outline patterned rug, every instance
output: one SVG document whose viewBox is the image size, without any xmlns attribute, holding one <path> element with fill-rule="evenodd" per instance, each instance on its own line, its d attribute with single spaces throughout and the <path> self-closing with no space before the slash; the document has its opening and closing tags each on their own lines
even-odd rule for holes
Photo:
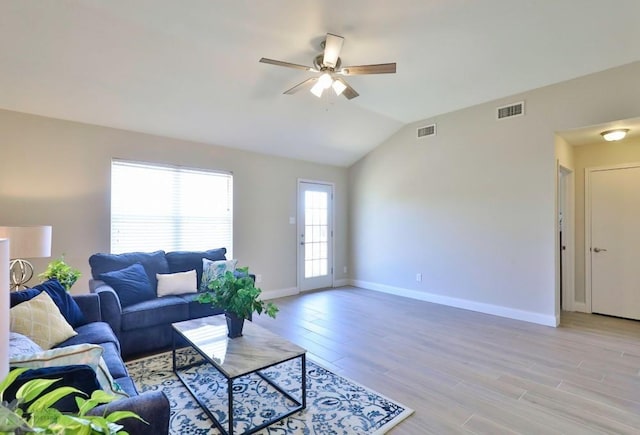
<svg viewBox="0 0 640 435">
<path fill-rule="evenodd" d="M 259 434 L 279 435 L 290 434 L 329 435 L 384 434 L 411 414 L 412 410 L 348 379 L 337 375 L 307 359 L 307 408 L 262 430 Z M 205 413 L 172 371 L 171 351 L 127 363 L 128 369 L 140 391 L 162 390 L 169 399 L 171 406 L 170 434 L 220 434 Z M 248 426 L 255 427 L 276 413 L 281 414 L 284 409 L 292 409 L 293 404 L 258 375 L 248 375 L 234 381 L 234 432 L 243 433 Z M 227 423 L 227 382 L 214 368 L 206 364 L 184 370 L 190 385 L 197 387 L 199 397 L 210 403 L 209 407 L 225 428 Z M 296 398 L 300 396 L 300 358 L 265 370 L 261 372 Z M 202 358 L 190 349 L 182 349 L 178 355 L 181 365 Z"/>
</svg>

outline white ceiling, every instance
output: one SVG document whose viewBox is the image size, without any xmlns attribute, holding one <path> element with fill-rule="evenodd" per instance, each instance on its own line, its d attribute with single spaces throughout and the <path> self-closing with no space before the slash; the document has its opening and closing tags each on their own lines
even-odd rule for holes
<svg viewBox="0 0 640 435">
<path fill-rule="evenodd" d="M 582 127 L 570 130 L 555 132 L 559 135 L 570 145 L 576 146 L 606 143 L 601 135 L 602 132 L 617 129 L 629 129 L 627 136 L 622 140 L 637 140 L 640 136 L 640 118 L 632 118 L 630 119 L 621 120 L 595 125 Z"/>
<path fill-rule="evenodd" d="M 162 135 L 324 163 L 347 166 L 358 160 L 405 124 L 505 96 L 640 60 L 640 1 L 636 0 L 401 0 L 391 1 L 353 0 L 273 0 L 269 1 L 209 0 L 1 0 L 0 5 L 0 108 Z M 346 37 L 341 57 L 344 65 L 397 62 L 397 74 L 349 77 L 348 81 L 361 95 L 352 101 L 332 96 L 318 99 L 306 91 L 290 96 L 281 92 L 309 77 L 311 73 L 257 63 L 262 56 L 307 65 L 320 50 L 319 43 L 328 31 Z"/>
</svg>

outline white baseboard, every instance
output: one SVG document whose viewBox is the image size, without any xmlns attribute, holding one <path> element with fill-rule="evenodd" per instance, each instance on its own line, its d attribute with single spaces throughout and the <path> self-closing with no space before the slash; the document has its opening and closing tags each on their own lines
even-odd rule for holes
<svg viewBox="0 0 640 435">
<path fill-rule="evenodd" d="M 291 288 L 279 289 L 271 290 L 267 290 L 263 291 L 261 295 L 262 299 L 267 300 L 296 295 L 300 293 L 299 289 L 296 286 Z"/>
<path fill-rule="evenodd" d="M 586 303 L 584 302 L 574 302 L 573 305 L 573 310 L 578 312 L 589 313 L 588 309 L 587 311 Z"/>
<path fill-rule="evenodd" d="M 334 280 L 333 288 L 334 287 L 341 287 L 351 285 L 351 280 L 347 279 L 336 279 L 338 280 Z"/>
<path fill-rule="evenodd" d="M 542 325 L 556 327 L 559 323 L 555 315 L 548 315 L 501 306 L 483 303 L 464 299 L 456 298 L 425 292 L 358 280 L 350 280 L 351 285 L 362 288 L 396 295 L 453 307 L 519 320 L 525 321 Z"/>
</svg>

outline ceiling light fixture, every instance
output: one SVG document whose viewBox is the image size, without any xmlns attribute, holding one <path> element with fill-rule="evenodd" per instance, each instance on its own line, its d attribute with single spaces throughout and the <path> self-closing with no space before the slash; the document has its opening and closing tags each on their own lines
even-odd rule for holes
<svg viewBox="0 0 640 435">
<path fill-rule="evenodd" d="M 310 92 L 319 98 L 321 97 L 324 90 L 324 87 L 320 81 L 318 80 L 310 90 Z"/>
<path fill-rule="evenodd" d="M 340 79 L 333 79 L 330 73 L 325 72 L 319 77 L 314 85 L 309 91 L 317 97 L 321 98 L 324 90 L 332 88 L 337 96 L 341 95 L 348 86 Z"/>
<path fill-rule="evenodd" d="M 334 82 L 333 78 L 329 73 L 325 72 L 318 78 L 314 86 L 310 90 L 316 97 L 320 98 L 322 95 L 324 90 L 330 88 Z"/>
<path fill-rule="evenodd" d="M 614 130 L 609 130 L 601 132 L 602 137 L 607 141 L 618 141 L 622 139 L 626 136 L 629 131 L 629 129 L 612 129 Z"/>
<path fill-rule="evenodd" d="M 340 80 L 338 79 L 333 82 L 332 86 L 337 96 L 341 95 L 342 93 L 346 88 L 347 86 Z"/>
</svg>

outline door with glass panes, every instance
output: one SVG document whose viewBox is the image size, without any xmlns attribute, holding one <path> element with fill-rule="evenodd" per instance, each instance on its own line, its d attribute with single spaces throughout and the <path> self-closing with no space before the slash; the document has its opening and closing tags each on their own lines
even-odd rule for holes
<svg viewBox="0 0 640 435">
<path fill-rule="evenodd" d="M 298 187 L 298 286 L 301 291 L 330 287 L 333 285 L 333 224 L 332 220 L 333 214 L 333 185 L 323 183 L 300 181 Z"/>
</svg>

